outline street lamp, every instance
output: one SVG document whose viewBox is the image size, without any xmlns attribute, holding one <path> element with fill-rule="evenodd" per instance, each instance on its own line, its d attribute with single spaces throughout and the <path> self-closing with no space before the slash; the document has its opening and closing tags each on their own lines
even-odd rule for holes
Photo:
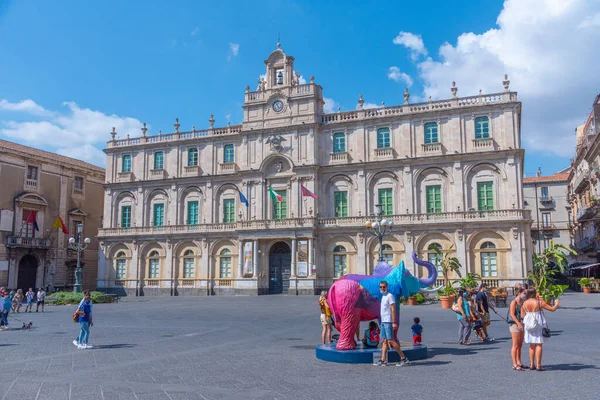
<svg viewBox="0 0 600 400">
<path fill-rule="evenodd" d="M 77 263 L 75 273 L 75 279 L 74 292 L 79 294 L 82 290 L 82 281 L 81 256 L 81 252 L 86 249 L 91 241 L 89 238 L 85 238 L 82 244 L 81 240 L 83 231 L 83 225 L 78 223 L 76 237 L 71 237 L 68 242 L 70 247 L 77 251 Z"/>
<path fill-rule="evenodd" d="M 379 262 L 384 261 L 383 252 L 383 237 L 386 235 L 391 233 L 393 225 L 393 221 L 390 219 L 382 218 L 382 206 L 379 204 L 375 205 L 377 211 L 375 216 L 377 217 L 375 221 L 367 221 L 365 225 L 369 233 L 378 238 L 379 244 Z"/>
</svg>

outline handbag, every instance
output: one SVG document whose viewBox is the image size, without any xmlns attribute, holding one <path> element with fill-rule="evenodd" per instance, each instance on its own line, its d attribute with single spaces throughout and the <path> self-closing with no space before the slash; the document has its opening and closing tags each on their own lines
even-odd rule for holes
<svg viewBox="0 0 600 400">
<path fill-rule="evenodd" d="M 543 309 L 541 306 L 541 301 L 539 302 L 540 308 L 540 309 L 543 321 L 542 336 L 545 338 L 550 338 L 551 336 L 551 331 L 548 326 L 547 321 L 544 314 Z"/>
<path fill-rule="evenodd" d="M 451 309 L 453 311 L 456 313 L 461 313 L 460 307 L 458 306 L 458 302 L 456 302 L 452 304 Z"/>
</svg>

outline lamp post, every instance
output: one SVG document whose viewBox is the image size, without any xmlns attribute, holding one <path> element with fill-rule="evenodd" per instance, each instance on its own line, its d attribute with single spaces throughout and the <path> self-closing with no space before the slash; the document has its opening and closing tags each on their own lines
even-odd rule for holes
<svg viewBox="0 0 600 400">
<path fill-rule="evenodd" d="M 375 221 L 367 221 L 365 225 L 369 233 L 378 238 L 379 244 L 379 262 L 384 261 L 383 252 L 383 237 L 386 235 L 391 233 L 393 225 L 393 221 L 390 219 L 382 218 L 382 206 L 379 204 L 375 205 L 377 211 Z"/>
<path fill-rule="evenodd" d="M 81 252 L 86 249 L 91 241 L 89 238 L 85 238 L 82 243 L 81 239 L 83 235 L 83 225 L 78 223 L 77 228 L 76 238 L 72 236 L 69 240 L 69 244 L 71 248 L 77 251 L 77 263 L 75 273 L 75 279 L 74 292 L 79 294 L 82 290 L 82 280 L 81 257 Z"/>
</svg>

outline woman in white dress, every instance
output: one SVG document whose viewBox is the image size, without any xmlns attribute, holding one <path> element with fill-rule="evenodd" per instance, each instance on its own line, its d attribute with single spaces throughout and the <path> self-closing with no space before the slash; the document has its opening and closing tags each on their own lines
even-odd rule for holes
<svg viewBox="0 0 600 400">
<path fill-rule="evenodd" d="M 553 312 L 558 308 L 559 304 L 558 298 L 553 306 L 548 305 L 542 298 L 538 298 L 535 289 L 528 289 L 526 293 L 526 299 L 521 308 L 521 315 L 524 326 L 524 342 L 529 344 L 530 370 L 545 371 L 541 364 L 542 360 L 542 346 L 546 339 L 542 334 L 543 328 L 546 327 L 546 321 L 542 313 L 542 309 Z M 526 319 L 535 319 L 537 323 L 534 329 L 527 329 L 528 324 Z"/>
</svg>

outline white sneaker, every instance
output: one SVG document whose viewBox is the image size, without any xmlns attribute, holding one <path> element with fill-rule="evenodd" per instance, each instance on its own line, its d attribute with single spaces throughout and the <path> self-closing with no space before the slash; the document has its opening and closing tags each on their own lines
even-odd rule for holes
<svg viewBox="0 0 600 400">
<path fill-rule="evenodd" d="M 410 362 L 407 358 L 404 359 L 400 361 L 400 362 L 395 365 L 399 367 L 405 366 L 411 363 Z"/>
<path fill-rule="evenodd" d="M 90 344 L 86 344 L 84 345 L 83 345 L 85 349 L 90 349 L 94 347 Z"/>
<path fill-rule="evenodd" d="M 85 349 L 85 345 L 77 345 L 77 348 L 80 349 Z"/>
<path fill-rule="evenodd" d="M 79 342 L 78 344 L 77 340 L 73 340 L 73 342 L 72 342 L 74 346 L 79 346 Z"/>
</svg>

